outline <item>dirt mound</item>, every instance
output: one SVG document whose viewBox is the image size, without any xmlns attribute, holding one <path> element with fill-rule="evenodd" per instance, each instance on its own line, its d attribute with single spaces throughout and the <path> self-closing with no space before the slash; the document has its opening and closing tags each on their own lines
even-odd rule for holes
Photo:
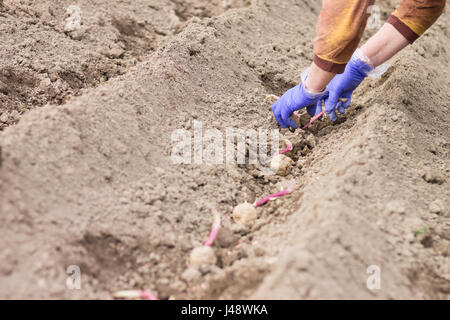
<svg viewBox="0 0 450 320">
<path fill-rule="evenodd" d="M 0 134 L 0 277 L 2 298 L 111 298 L 112 291 L 143 287 L 166 299 L 172 295 L 178 298 L 450 298 L 449 242 L 450 220 L 448 211 L 450 199 L 448 57 L 448 13 L 416 44 L 394 59 L 392 68 L 381 79 L 369 81 L 359 90 L 350 112 L 333 126 L 326 119 L 307 132 L 283 133 L 295 144 L 290 156 L 297 162 L 289 177 L 263 176 L 251 166 L 173 165 L 170 159 L 173 144 L 171 136 L 175 129 L 194 130 L 194 120 L 203 123 L 204 129 L 245 128 L 276 129 L 265 95 L 271 93 L 279 94 L 299 81 L 299 72 L 309 64 L 312 54 L 311 42 L 321 1 L 252 1 L 251 6 L 220 14 L 232 6 L 247 6 L 247 2 L 176 1 L 130 2 L 124 16 L 106 15 L 110 2 L 78 2 L 87 14 L 104 18 L 104 25 L 95 22 L 80 40 L 74 40 L 60 31 L 51 33 L 42 45 L 77 41 L 77 51 L 89 67 L 105 63 L 108 71 L 115 69 L 119 75 L 60 106 L 47 106 L 27 112 L 16 126 L 10 126 Z M 224 215 L 229 239 L 216 246 L 217 266 L 199 268 L 198 273 L 186 273 L 188 252 L 205 241 L 212 222 L 211 203 Z M 300 186 L 289 198 L 272 202 L 258 211 L 258 222 L 252 228 L 239 228 L 231 221 L 232 206 L 278 191 L 281 183 L 294 178 Z M 0 80 L 16 88 L 14 101 L 36 97 L 33 87 L 42 80 L 31 75 L 29 81 L 11 81 L 28 77 L 11 61 L 13 71 Z M 105 54 L 92 57 L 93 48 L 105 48 L 110 42 L 125 45 L 123 59 L 110 59 Z M 66 289 L 66 268 L 71 265 L 81 266 L 82 290 Z M 368 266 L 379 266 L 382 273 L 381 291 L 367 290 Z M 63 63 L 82 65 L 61 45 L 62 63 L 50 58 L 40 62 L 47 71 Z M 35 24 L 24 22 L 32 35 L 44 24 L 32 14 L 15 9 L 19 22 L 37 19 Z M 135 65 L 131 61 L 145 55 L 153 42 L 155 52 Z M 9 19 L 16 2 L 4 1 L 8 9 L 1 14 Z M 53 12 L 60 22 L 69 2 Z M 175 16 L 177 25 L 161 31 L 167 24 Z M 82 79 L 82 87 L 96 86 Z M 148 9 L 156 20 L 145 18 Z M 25 52 L 34 46 L 26 45 L 19 52 Z M 13 45 L 1 50 L 20 50 Z M 190 15 L 206 18 L 189 20 Z M 169 12 L 166 19 L 160 13 Z"/>
<path fill-rule="evenodd" d="M 188 21 L 192 18 L 214 16 L 231 8 L 247 6 L 247 2 L 242 0 L 220 1 L 177 1 L 163 0 L 149 1 L 115 2 L 101 0 L 91 1 L 57 1 L 27 1 L 3 1 L 0 11 L 1 46 L 0 53 L 0 130 L 13 123 L 17 123 L 25 112 L 48 103 L 63 104 L 72 96 L 80 95 L 83 89 L 97 86 L 116 76 L 123 74 L 155 51 L 166 38 L 183 30 Z M 65 27 L 74 13 L 69 8 L 74 4 L 79 8 L 79 27 L 69 28 Z"/>
</svg>

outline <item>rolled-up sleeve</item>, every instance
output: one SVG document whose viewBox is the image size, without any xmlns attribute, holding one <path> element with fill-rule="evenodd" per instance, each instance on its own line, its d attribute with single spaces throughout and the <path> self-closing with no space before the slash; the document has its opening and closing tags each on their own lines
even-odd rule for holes
<svg viewBox="0 0 450 320">
<path fill-rule="evenodd" d="M 424 33 L 427 29 L 431 27 L 434 23 L 444 11 L 446 4 L 446 0 L 403 0 L 392 15 L 389 17 L 387 22 L 391 24 L 411 43 L 412 43 Z"/>
<path fill-rule="evenodd" d="M 360 42 L 370 14 L 369 7 L 375 4 L 375 0 L 322 0 L 322 10 L 319 17 L 317 25 L 317 36 L 314 42 L 314 61 L 317 66 L 326 71 L 337 73 L 343 73 L 347 63 L 358 46 Z M 419 37 L 435 22 L 445 9 L 446 4 L 446 0 L 403 0 L 392 15 L 389 18 L 387 22 L 392 24 L 411 44 Z"/>
<path fill-rule="evenodd" d="M 323 0 L 322 5 L 322 10 L 319 16 L 317 27 L 317 35 L 314 45 L 314 54 L 315 52 L 314 63 L 324 70 L 335 73 L 342 73 L 345 69 L 346 64 L 350 59 L 353 53 L 356 49 L 361 39 L 369 17 L 369 7 L 374 4 L 375 0 Z"/>
</svg>

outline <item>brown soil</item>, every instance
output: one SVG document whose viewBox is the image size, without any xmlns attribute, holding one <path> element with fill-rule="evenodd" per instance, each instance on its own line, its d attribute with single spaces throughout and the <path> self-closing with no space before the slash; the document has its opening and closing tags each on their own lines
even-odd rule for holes
<svg viewBox="0 0 450 320">
<path fill-rule="evenodd" d="M 392 60 L 392 67 L 380 80 L 367 80 L 357 92 L 351 110 L 335 126 L 324 120 L 306 132 L 284 133 L 295 145 L 289 156 L 297 162 L 289 177 L 262 176 L 251 166 L 173 165 L 170 160 L 172 130 L 192 128 L 192 120 L 202 121 L 206 128 L 277 128 L 263 96 L 270 93 L 279 94 L 299 81 L 299 73 L 310 63 L 315 24 L 321 1 L 272 0 L 234 1 L 102 1 L 4 1 L 0 8 L 0 125 L 4 129 L 0 134 L 0 298 L 109 299 L 116 290 L 144 288 L 163 298 L 228 299 L 407 298 L 450 299 L 450 147 L 448 12 L 419 41 Z M 217 266 L 200 268 L 200 277 L 187 282 L 186 269 L 190 251 L 205 241 L 212 223 L 211 203 L 225 216 L 223 238 L 214 248 L 218 258 Z M 258 222 L 250 228 L 237 227 L 231 217 L 233 206 L 277 191 L 281 182 L 292 179 L 300 186 L 291 196 L 258 209 Z M 66 8 L 75 3 L 82 9 L 82 29 L 68 35 L 63 29 Z M 82 273 L 82 290 L 66 289 L 67 266 L 79 265 Z M 381 291 L 367 290 L 367 267 L 378 264 L 382 273 Z M 394 2 L 383 5 L 384 16 L 393 9 Z"/>
<path fill-rule="evenodd" d="M 188 1 L 162 0 L 147 1 L 139 0 L 122 2 L 101 0 L 92 1 L 82 0 L 75 2 L 81 8 L 82 16 L 81 30 L 71 32 L 64 32 L 66 9 L 74 3 L 70 1 L 42 1 L 22 0 L 20 1 L 4 1 L 0 9 L 0 40 L 2 44 L 0 48 L 0 114 L 4 116 L 0 122 L 0 130 L 13 123 L 17 122 L 26 111 L 43 105 L 47 103 L 64 104 L 70 97 L 80 95 L 84 88 L 95 87 L 116 76 L 121 75 L 153 53 L 167 38 L 183 30 L 189 20 L 194 17 L 208 17 L 217 15 L 231 8 L 247 6 L 247 2 L 243 0 L 219 1 L 192 0 Z"/>
</svg>

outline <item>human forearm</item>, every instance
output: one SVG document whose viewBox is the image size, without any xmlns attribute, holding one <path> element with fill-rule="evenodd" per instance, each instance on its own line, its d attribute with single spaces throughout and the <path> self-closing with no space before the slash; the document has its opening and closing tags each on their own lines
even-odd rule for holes
<svg viewBox="0 0 450 320">
<path fill-rule="evenodd" d="M 393 14 L 383 26 L 361 49 L 364 55 L 368 57 L 373 67 L 377 67 L 388 60 L 393 56 L 419 37 L 434 23 L 444 10 L 445 4 L 445 0 L 429 0 L 425 2 L 422 0 L 403 0 Z"/>
<path fill-rule="evenodd" d="M 312 63 L 308 75 L 308 77 L 305 82 L 306 89 L 314 93 L 318 93 L 324 90 L 330 81 L 334 78 L 335 74 L 336 73 L 327 72 L 320 68 L 314 63 Z"/>
<path fill-rule="evenodd" d="M 367 13 L 368 7 L 374 3 L 374 0 L 324 0 L 322 10 L 317 25 L 317 35 L 314 45 L 314 61 L 311 66 L 305 85 L 308 90 L 315 93 L 322 91 L 334 77 L 338 73 L 344 72 L 346 64 L 357 47 L 359 43 L 369 15 Z"/>
<path fill-rule="evenodd" d="M 373 68 L 377 67 L 389 59 L 409 44 L 415 41 L 437 19 L 444 9 L 445 0 L 403 0 L 401 4 L 394 14 L 390 17 L 385 25 L 359 50 L 354 55 L 348 64 L 344 73 L 336 76 L 328 86 L 328 97 L 326 98 L 325 105 L 327 112 L 331 120 L 335 121 L 337 118 L 335 110 L 343 114 L 350 104 L 353 92 L 368 75 Z M 340 102 L 339 98 L 345 98 L 347 102 Z M 398 17 L 405 17 L 404 22 Z"/>
<path fill-rule="evenodd" d="M 400 4 L 386 22 L 392 24 L 411 44 L 418 38 L 429 28 L 430 28 L 443 12 L 446 5 L 446 0 L 402 0 Z"/>
<path fill-rule="evenodd" d="M 428 28 L 432 25 L 443 11 L 445 4 L 445 0 L 404 0 L 387 22 L 358 52 L 354 53 L 359 44 L 369 16 L 368 8 L 374 4 L 374 0 L 323 0 L 323 6 L 317 26 L 317 36 L 314 46 L 314 59 L 305 82 L 287 91 L 272 107 L 274 115 L 279 125 L 284 128 L 292 127 L 297 128 L 295 122 L 290 118 L 294 111 L 305 108 L 310 115 L 314 116 L 322 112 L 322 100 L 325 100 L 325 107 L 331 121 L 335 121 L 337 117 L 335 112 L 336 108 L 342 115 L 350 105 L 353 92 L 369 74 L 371 70 L 389 59 L 399 51 L 419 37 Z M 327 86 L 327 92 L 323 92 Z"/>
<path fill-rule="evenodd" d="M 372 67 L 377 67 L 387 61 L 397 53 L 408 45 L 409 41 L 390 24 L 386 23 L 374 36 L 361 47 L 362 52 L 365 56 L 369 58 Z"/>
<path fill-rule="evenodd" d="M 314 44 L 314 59 L 315 65 L 328 72 L 337 73 L 343 73 L 346 64 L 359 44 L 369 16 L 369 7 L 374 4 L 375 0 L 323 0 L 323 6 L 317 24 L 317 37 Z M 376 61 L 375 66 L 387 60 L 407 45 L 407 43 L 412 43 L 424 33 L 438 18 L 442 13 L 446 4 L 446 0 L 403 0 L 386 22 L 392 26 L 384 25 L 380 31 L 364 46 L 363 52 L 373 57 Z M 382 50 L 377 55 L 376 50 Z"/>
</svg>

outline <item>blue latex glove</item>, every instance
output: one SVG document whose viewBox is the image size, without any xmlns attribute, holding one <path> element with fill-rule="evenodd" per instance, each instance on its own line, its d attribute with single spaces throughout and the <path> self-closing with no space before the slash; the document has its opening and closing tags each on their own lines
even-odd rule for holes
<svg viewBox="0 0 450 320">
<path fill-rule="evenodd" d="M 344 73 L 336 75 L 328 85 L 327 92 L 324 96 L 326 111 L 331 121 L 336 121 L 337 117 L 335 111 L 337 109 L 339 113 L 344 114 L 346 109 L 350 106 L 353 91 L 357 88 L 373 69 L 369 64 L 367 64 L 360 59 L 357 54 L 354 54 L 347 65 Z M 339 101 L 340 98 L 349 99 L 345 102 Z"/>
<path fill-rule="evenodd" d="M 321 99 L 324 93 L 312 93 L 306 90 L 302 83 L 289 90 L 277 101 L 273 104 L 272 109 L 274 115 L 279 125 L 283 128 L 291 127 L 297 129 L 298 127 L 294 120 L 290 118 L 295 110 L 296 111 L 306 107 L 309 114 L 313 116 L 318 112 L 322 112 Z"/>
</svg>

